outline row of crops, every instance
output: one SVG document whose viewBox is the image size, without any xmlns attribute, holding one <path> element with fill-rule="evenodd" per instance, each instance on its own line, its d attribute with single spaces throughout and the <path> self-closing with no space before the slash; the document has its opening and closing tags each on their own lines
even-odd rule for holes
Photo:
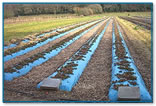
<svg viewBox="0 0 156 106">
<path fill-rule="evenodd" d="M 151 19 L 141 18 L 132 17 L 128 17 L 120 16 L 120 18 L 131 22 L 135 24 L 143 27 L 149 30 L 151 29 Z"/>
<path fill-rule="evenodd" d="M 115 101 L 117 100 L 118 94 L 118 88 L 120 87 L 127 86 L 134 87 L 138 87 L 140 89 L 140 93 L 141 97 L 140 98 L 142 101 L 151 100 L 151 98 L 149 92 L 147 90 L 143 80 L 139 72 L 138 71 L 137 67 L 135 65 L 133 58 L 132 58 L 125 42 L 122 34 L 120 30 L 120 26 L 119 25 L 115 20 L 113 24 L 112 41 L 112 75 L 112 80 L 111 84 L 112 84 L 110 88 L 109 95 L 110 100 Z"/>
</svg>

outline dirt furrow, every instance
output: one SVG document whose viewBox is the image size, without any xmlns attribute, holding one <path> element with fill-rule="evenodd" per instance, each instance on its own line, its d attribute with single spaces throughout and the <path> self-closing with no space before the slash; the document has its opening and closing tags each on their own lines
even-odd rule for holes
<svg viewBox="0 0 156 106">
<path fill-rule="evenodd" d="M 57 43 L 70 36 L 77 32 L 78 32 L 83 28 L 81 28 L 77 30 L 69 33 L 70 34 L 66 34 L 66 35 L 59 38 L 44 45 L 40 47 L 25 54 L 20 56 L 18 56 L 15 58 L 8 61 L 4 63 L 4 70 L 9 67 L 11 67 L 16 64 L 17 64 L 22 61 L 34 55 L 35 54 L 39 53 L 45 50 L 53 45 L 55 45 Z"/>
<path fill-rule="evenodd" d="M 103 22 L 102 22 L 97 26 L 93 29 L 87 33 L 79 39 L 77 40 L 69 46 L 63 50 L 56 56 L 52 58 L 46 62 L 42 64 L 39 66 L 35 67 L 27 74 L 21 77 L 17 78 L 16 78 L 10 82 L 5 81 L 4 84 L 5 89 L 14 89 L 18 91 L 25 92 L 27 92 L 35 94 L 36 96 L 40 96 L 45 95 L 44 91 L 40 91 L 36 90 L 36 88 L 37 84 L 45 78 L 47 77 L 54 72 L 56 68 L 63 64 L 68 58 L 82 46 L 85 42 L 86 41 L 98 30 L 105 21 Z M 12 98 L 14 101 L 16 96 L 8 96 L 12 94 L 5 93 L 8 90 L 4 90 L 4 98 L 7 100 Z M 59 91 L 59 94 L 56 96 L 61 97 L 62 95 L 66 95 L 66 93 L 62 91 L 63 92 Z M 55 92 L 51 91 L 51 95 L 52 94 Z"/>
<path fill-rule="evenodd" d="M 77 91 L 77 94 L 78 92 L 80 98 L 78 99 L 83 100 L 100 101 L 104 101 L 108 100 L 108 93 L 110 85 L 111 79 L 111 72 L 112 54 L 112 19 L 98 47 L 93 55 L 91 60 L 88 64 L 88 66 L 87 66 L 79 80 L 78 84 L 73 88 L 73 91 Z"/>
</svg>

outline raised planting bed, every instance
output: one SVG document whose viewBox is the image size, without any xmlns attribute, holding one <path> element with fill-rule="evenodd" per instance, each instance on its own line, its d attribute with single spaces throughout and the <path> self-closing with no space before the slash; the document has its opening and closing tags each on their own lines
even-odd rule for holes
<svg viewBox="0 0 156 106">
<path fill-rule="evenodd" d="M 109 21 L 108 21 L 104 23 L 96 33 L 94 33 L 92 37 L 81 46 L 79 50 L 72 55 L 64 64 L 57 68 L 55 72 L 47 78 L 55 78 L 62 79 L 62 82 L 59 88 L 61 90 L 67 91 L 71 91 L 73 86 L 76 84 L 79 79 L 79 78 L 86 67 L 91 58 L 99 44 L 105 32 L 108 25 L 109 25 Z M 40 88 L 41 84 L 42 86 L 43 81 L 41 81 L 37 86 L 37 88 Z"/>
<path fill-rule="evenodd" d="M 147 90 L 143 80 L 139 72 L 138 71 L 137 67 L 136 67 L 133 59 L 130 54 L 128 49 L 124 40 L 121 31 L 120 33 L 120 28 L 118 24 L 115 21 L 113 25 L 112 42 L 112 76 L 111 86 L 109 92 L 109 99 L 112 101 L 117 101 L 119 99 L 118 96 L 118 91 L 120 87 L 138 87 L 140 92 L 139 98 L 140 96 L 140 101 L 151 101 L 151 97 L 148 91 Z M 123 97 L 122 99 L 124 99 Z"/>
<path fill-rule="evenodd" d="M 151 25 L 151 18 L 139 17 L 128 17 L 137 21 L 139 21 L 143 23 L 145 23 Z"/>
<path fill-rule="evenodd" d="M 12 44 L 8 45 L 6 45 L 5 44 L 4 49 L 7 49 L 12 48 L 17 46 L 17 44 Z"/>
<path fill-rule="evenodd" d="M 149 30 L 151 29 L 151 24 L 147 23 L 148 22 L 141 21 L 141 20 L 128 17 L 124 17 L 120 16 L 119 18 L 129 21 L 135 24 L 143 27 Z"/>
<path fill-rule="evenodd" d="M 43 38 L 36 41 L 29 42 L 22 46 L 17 47 L 9 49 L 6 51 L 5 50 L 4 57 L 4 62 L 9 61 L 9 60 L 21 55 L 22 55 L 31 51 L 48 43 L 49 42 L 50 42 L 59 38 L 71 32 L 76 30 L 85 28 L 94 24 L 101 22 L 103 20 L 99 20 L 89 23 L 83 25 L 68 31 L 60 34 L 56 33 L 52 33 L 44 37 Z"/>
<path fill-rule="evenodd" d="M 32 56 L 24 60 L 17 64 L 16 63 L 13 67 L 9 67 L 3 71 L 5 72 L 4 75 L 4 80 L 12 80 L 13 78 L 21 76 L 27 73 L 28 72 L 34 67 L 43 63 L 47 61 L 54 56 L 55 56 L 62 50 L 67 47 L 75 41 L 79 39 L 80 37 L 84 35 L 89 31 L 91 30 L 99 24 L 99 22 L 97 22 L 85 28 L 66 38 L 52 46 L 51 46 L 45 50 L 39 53 L 35 54 Z"/>
<path fill-rule="evenodd" d="M 4 49 L 6 52 L 6 49 L 9 49 L 15 47 L 19 45 L 19 42 L 14 42 L 15 43 L 7 44 L 9 45 L 4 45 Z M 29 39 L 22 39 L 24 40 L 19 41 L 23 43 L 27 43 L 31 40 Z"/>
<path fill-rule="evenodd" d="M 148 17 L 144 16 L 131 16 L 134 17 L 146 20 L 151 20 L 151 17 L 149 15 Z"/>
</svg>

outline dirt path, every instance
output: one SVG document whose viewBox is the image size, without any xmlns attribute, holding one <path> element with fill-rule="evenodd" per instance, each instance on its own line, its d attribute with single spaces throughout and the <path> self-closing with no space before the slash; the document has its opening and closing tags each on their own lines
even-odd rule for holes
<svg viewBox="0 0 156 106">
<path fill-rule="evenodd" d="M 4 63 L 4 70 L 9 67 L 11 67 L 16 64 L 17 64 L 22 61 L 34 55 L 35 54 L 39 53 L 45 50 L 53 45 L 54 45 L 64 39 L 72 35 L 77 32 L 78 32 L 84 28 L 80 28 L 80 29 L 74 31 L 69 33 L 70 34 L 67 34 L 59 38 L 44 45 L 35 49 L 36 50 L 33 50 L 23 55 L 19 56 L 17 56 L 17 57 L 10 60 Z"/>
<path fill-rule="evenodd" d="M 79 80 L 78 84 L 73 88 L 73 91 L 77 91 L 78 95 L 79 93 L 80 100 L 85 100 L 100 101 L 104 101 L 108 100 L 108 93 L 110 85 L 111 77 L 111 73 L 112 53 L 112 20 L 111 20 L 109 25 L 98 47 L 93 55 L 91 60 L 88 64 L 87 68 L 84 71 L 82 75 Z"/>
<path fill-rule="evenodd" d="M 127 45 L 131 55 L 132 56 L 134 61 L 135 61 L 135 65 L 137 66 L 138 70 L 142 77 L 145 83 L 146 87 L 150 93 L 151 95 L 151 50 L 150 52 L 149 48 L 147 48 L 147 45 L 135 36 L 132 33 L 131 35 L 127 29 L 123 29 L 125 30 L 121 30 L 121 31 L 123 34 L 124 39 Z M 141 34 L 140 36 L 142 36 Z"/>
<path fill-rule="evenodd" d="M 27 95 L 27 93 L 30 95 L 35 95 L 35 100 L 38 95 L 41 99 L 41 95 L 43 97 L 42 100 L 46 99 L 47 100 L 51 99 L 55 100 L 54 97 L 55 99 L 58 95 L 58 98 L 66 96 L 66 92 L 62 91 L 57 92 L 57 93 L 55 96 L 53 91 L 50 91 L 49 95 L 46 96 L 50 96 L 52 98 L 44 97 L 46 92 L 48 91 L 40 91 L 36 89 L 37 84 L 45 78 L 52 74 L 55 70 L 55 69 L 61 65 L 75 52 L 84 44 L 84 42 L 88 40 L 93 34 L 93 33 L 97 31 L 105 21 L 101 23 L 96 27 L 83 36 L 81 38 L 77 40 L 69 46 L 63 50 L 56 56 L 48 60 L 48 61 L 44 63 L 39 66 L 35 67 L 28 73 L 24 76 L 17 78 L 9 82 L 5 81 L 4 84 L 5 89 L 4 90 L 4 96 L 5 100 L 20 100 L 17 98 L 21 97 L 20 101 L 21 100 L 22 100 L 23 95 Z M 16 92 L 20 92 L 19 95 L 14 95 L 12 94 Z M 68 93 L 68 95 L 72 95 L 74 93 Z M 9 92 L 11 93 L 6 93 Z M 25 100 L 24 97 L 23 99 Z M 21 93 L 22 92 L 24 93 Z M 74 94 L 75 96 L 75 93 Z M 67 97 L 68 99 L 68 96 Z"/>
</svg>

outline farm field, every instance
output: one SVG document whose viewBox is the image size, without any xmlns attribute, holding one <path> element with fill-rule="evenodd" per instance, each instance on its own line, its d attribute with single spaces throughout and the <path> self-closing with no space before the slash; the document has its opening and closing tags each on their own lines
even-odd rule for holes
<svg viewBox="0 0 156 106">
<path fill-rule="evenodd" d="M 64 14 L 60 15 L 48 15 L 30 16 L 25 16 L 15 17 L 7 19 L 4 20 L 4 32 L 5 38 L 4 36 L 4 41 L 7 42 L 12 39 L 18 37 L 18 38 L 22 38 L 27 35 L 37 33 L 39 33 L 46 30 L 50 30 L 55 28 L 59 28 L 61 25 L 61 27 L 66 26 L 68 25 L 77 23 L 93 19 L 98 19 L 102 17 L 104 15 L 102 14 L 96 15 L 83 17 L 70 14 Z M 137 16 L 150 17 L 151 15 L 151 13 L 149 12 L 125 12 L 121 14 L 119 13 L 105 13 L 104 16 Z M 42 24 L 42 27 L 38 27 L 41 26 Z M 13 29 L 17 28 L 16 29 L 16 30 Z"/>
<path fill-rule="evenodd" d="M 152 71 L 151 61 L 152 56 L 151 52 L 152 46 L 152 38 L 151 33 L 152 27 L 151 12 L 125 12 L 121 13 L 105 13 L 98 15 L 84 16 L 68 15 L 55 15 L 27 16 L 4 19 L 4 57 L 3 55 L 4 63 L 4 100 L 7 101 L 108 101 L 106 102 L 114 101 L 114 102 L 118 101 L 118 93 L 119 87 L 138 87 L 140 90 L 140 100 L 141 102 L 145 101 L 150 102 L 152 101 L 151 79 Z M 48 90 L 42 89 L 42 85 L 45 78 L 52 79 L 61 79 L 61 84 L 57 90 Z"/>
<path fill-rule="evenodd" d="M 4 37 L 4 41 L 7 42 L 12 39 L 17 38 L 15 37 L 21 38 L 25 37 L 27 35 L 37 33 L 42 33 L 42 31 L 55 29 L 56 28 L 62 27 L 73 24 L 79 23 L 84 21 L 97 19 L 101 18 L 101 15 L 92 16 L 80 17 L 67 14 L 69 15 L 58 15 L 57 17 L 52 15 L 41 15 L 37 17 L 38 16 L 22 16 L 17 18 L 5 19 L 4 22 L 4 35 L 7 35 Z M 16 30 L 13 29 L 17 28 L 16 29 Z M 40 27 L 41 26 L 43 27 Z"/>
</svg>

